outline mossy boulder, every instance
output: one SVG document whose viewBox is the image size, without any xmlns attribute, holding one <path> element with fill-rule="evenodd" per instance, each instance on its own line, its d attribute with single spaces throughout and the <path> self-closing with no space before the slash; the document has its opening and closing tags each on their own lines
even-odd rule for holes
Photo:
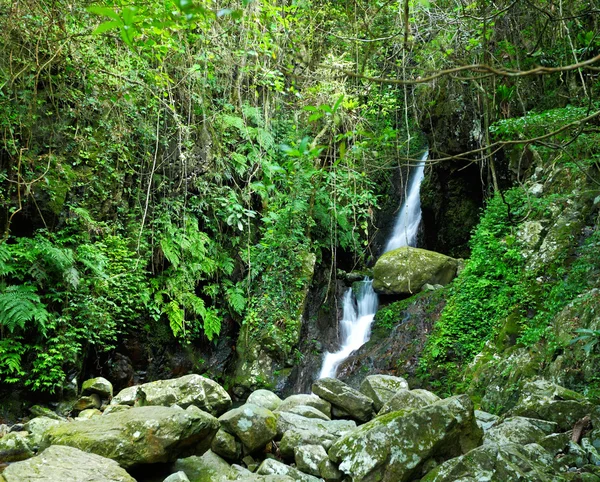
<svg viewBox="0 0 600 482">
<path fill-rule="evenodd" d="M 38 455 L 28 460 L 11 464 L 5 469 L 0 478 L 8 482 L 56 482 L 60 481 L 77 482 L 136 482 L 129 474 L 114 461 L 95 454 L 84 452 L 72 447 L 55 445 L 48 448 Z"/>
<path fill-rule="evenodd" d="M 248 452 L 252 453 L 261 449 L 277 435 L 277 423 L 275 415 L 268 409 L 248 403 L 240 407 L 229 411 L 220 417 L 219 420 L 222 429 L 231 434 L 236 436 L 241 441 Z"/>
<path fill-rule="evenodd" d="M 160 380 L 136 386 L 128 387 L 117 394 L 111 401 L 111 405 L 147 405 L 170 406 L 175 404 L 183 408 L 193 405 L 215 416 L 220 415 L 228 410 L 232 404 L 230 395 L 217 383 L 212 380 L 196 374 L 191 374 L 179 378 L 167 380 Z"/>
<path fill-rule="evenodd" d="M 300 428 L 296 428 L 288 430 L 284 433 L 279 445 L 279 450 L 282 457 L 287 460 L 294 460 L 294 451 L 296 447 L 304 445 L 317 445 L 322 446 L 326 451 L 341 437 L 319 428 L 313 427 L 304 429 Z"/>
<path fill-rule="evenodd" d="M 227 432 L 221 428 L 217 433 L 214 438 L 211 445 L 211 449 L 214 453 L 227 460 L 232 461 L 236 461 L 240 459 L 242 451 L 242 444 L 235 437 L 235 436 Z"/>
<path fill-rule="evenodd" d="M 296 466 L 299 470 L 305 473 L 319 477 L 320 475 L 319 465 L 324 461 L 329 459 L 327 453 L 323 447 L 319 445 L 303 445 L 295 448 L 294 451 Z"/>
<path fill-rule="evenodd" d="M 95 394 L 99 395 L 103 399 L 111 398 L 113 395 L 113 387 L 110 381 L 102 377 L 91 378 L 82 383 L 82 395 L 88 395 Z"/>
<path fill-rule="evenodd" d="M 493 444 L 497 445 L 518 444 L 524 445 L 532 443 L 538 443 L 547 436 L 557 431 L 558 427 L 555 423 L 523 417 L 511 417 L 498 424 L 488 430 L 485 435 L 483 441 L 484 444 Z"/>
<path fill-rule="evenodd" d="M 567 480 L 557 475 L 552 456 L 537 444 L 521 445 L 517 444 L 499 445 L 491 444 L 477 448 L 465 455 L 445 462 L 430 472 L 422 478 L 420 482 L 434 482 L 477 481 L 502 482 L 509 481 L 544 482 L 561 482 Z"/>
<path fill-rule="evenodd" d="M 227 462 L 217 455 L 210 451 L 208 451 L 201 456 L 192 456 L 180 459 L 173 464 L 173 470 L 176 472 L 180 471 L 185 473 L 190 482 L 218 482 L 232 480 L 232 472 L 231 467 Z"/>
<path fill-rule="evenodd" d="M 50 428 L 45 434 L 43 446 L 58 445 L 65 445 L 115 460 L 125 468 L 145 464 L 173 461 L 183 453 L 192 450 L 199 454 L 208 449 L 219 426 L 218 420 L 209 414 L 201 411 L 186 411 L 182 409 L 154 406 L 132 408 L 132 409 L 86 420 L 62 424 Z"/>
<path fill-rule="evenodd" d="M 288 466 L 274 459 L 266 459 L 261 464 L 257 470 L 257 474 L 264 475 L 271 475 L 288 476 L 292 481 L 307 482 L 318 482 L 322 480 L 314 476 L 305 473 L 293 467 Z"/>
<path fill-rule="evenodd" d="M 0 462 L 13 462 L 25 460 L 33 456 L 33 448 L 26 432 L 11 432 L 0 438 Z"/>
<path fill-rule="evenodd" d="M 388 252 L 382 255 L 375 264 L 373 287 L 375 291 L 382 294 L 395 295 L 402 294 L 402 295 L 418 293 L 425 284 L 438 285 L 444 286 L 454 279 L 457 273 L 458 261 L 443 254 L 418 248 L 408 247 L 403 247 Z"/>
<path fill-rule="evenodd" d="M 379 416 L 398 411 L 403 411 L 407 413 L 413 410 L 416 410 L 428 405 L 438 402 L 440 398 L 431 392 L 421 389 L 417 389 L 415 390 L 398 390 L 382 407 L 378 413 Z"/>
<path fill-rule="evenodd" d="M 356 428 L 356 422 L 352 420 L 323 420 L 312 418 L 308 418 L 295 414 L 287 412 L 276 412 L 277 422 L 277 437 L 281 438 L 286 431 L 293 429 L 316 430 L 322 430 L 337 437 L 344 435 Z"/>
<path fill-rule="evenodd" d="M 362 422 L 366 422 L 372 418 L 374 414 L 373 405 L 373 400 L 369 397 L 351 387 L 345 383 L 335 378 L 322 378 L 313 383 L 312 390 L 316 395 L 329 402 L 333 405 L 340 408 L 352 418 Z"/>
<path fill-rule="evenodd" d="M 374 408 L 376 412 L 379 412 L 385 403 L 393 397 L 399 390 L 408 389 L 409 387 L 407 382 L 404 378 L 387 375 L 370 375 L 365 378 L 361 384 L 359 391 L 373 400 Z"/>
<path fill-rule="evenodd" d="M 329 451 L 329 457 L 335 463 L 339 463 L 339 469 L 351 478 L 355 482 L 367 481 L 396 482 L 404 482 L 420 476 L 424 464 L 428 459 L 444 460 L 461 455 L 478 446 L 482 437 L 482 432 L 476 423 L 472 401 L 465 395 L 449 398 L 407 414 L 396 412 L 378 417 L 353 431 L 334 444 Z"/>
<path fill-rule="evenodd" d="M 331 418 L 331 404 L 327 401 L 314 394 L 298 394 L 287 397 L 276 410 L 280 412 L 289 411 L 294 407 L 302 405 L 303 406 L 310 406 L 316 408 L 328 417 Z"/>
<path fill-rule="evenodd" d="M 260 389 L 251 393 L 246 402 L 263 407 L 269 410 L 274 411 L 279 408 L 282 402 L 281 398 L 276 394 L 269 390 L 264 389 Z"/>
</svg>

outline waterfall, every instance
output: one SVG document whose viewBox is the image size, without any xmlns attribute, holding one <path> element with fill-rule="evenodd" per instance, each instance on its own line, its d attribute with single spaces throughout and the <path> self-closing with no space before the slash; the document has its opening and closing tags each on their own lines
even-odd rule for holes
<svg viewBox="0 0 600 482">
<path fill-rule="evenodd" d="M 318 378 L 335 377 L 339 365 L 353 352 L 357 350 L 369 340 L 372 325 L 378 305 L 378 297 L 372 287 L 372 280 L 366 278 L 361 284 L 356 294 L 351 287 L 344 294 L 343 301 L 342 318 L 340 322 L 342 343 L 340 350 L 334 353 L 326 353 L 320 373 Z M 403 246 L 415 246 L 419 226 L 421 219 L 420 194 L 420 186 L 424 177 L 424 167 L 429 152 L 425 152 L 417 165 L 407 188 L 407 195 L 395 223 L 390 239 L 385 248 L 384 253 Z"/>
<path fill-rule="evenodd" d="M 359 283 L 360 287 L 355 295 L 353 288 L 348 289 L 344 295 L 343 301 L 342 320 L 340 321 L 342 340 L 342 345 L 339 351 L 334 353 L 327 353 L 322 366 L 319 378 L 334 377 L 338 367 L 351 353 L 359 348 L 369 340 L 371 327 L 377 309 L 378 301 L 377 295 L 372 287 L 372 280 L 366 278 L 365 281 Z"/>
<path fill-rule="evenodd" d="M 424 175 L 424 169 L 426 160 L 428 156 L 427 150 L 417 165 L 411 180 L 407 187 L 406 197 L 398 215 L 390 238 L 385 248 L 384 253 L 404 246 L 416 246 L 417 234 L 421 220 L 420 188 Z"/>
</svg>

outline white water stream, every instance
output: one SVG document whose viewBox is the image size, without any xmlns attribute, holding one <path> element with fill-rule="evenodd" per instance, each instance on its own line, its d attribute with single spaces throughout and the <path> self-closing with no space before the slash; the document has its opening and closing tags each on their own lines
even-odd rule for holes
<svg viewBox="0 0 600 482">
<path fill-rule="evenodd" d="M 334 353 L 326 353 L 320 373 L 318 378 L 335 377 L 340 364 L 353 352 L 357 350 L 369 340 L 372 324 L 378 305 L 378 298 L 372 287 L 372 280 L 367 279 L 360 284 L 360 290 L 355 294 L 352 288 L 348 289 L 344 295 L 343 302 L 342 318 L 340 322 L 342 343 L 340 350 Z M 392 234 L 383 253 L 405 246 L 415 246 L 421 217 L 420 196 L 420 186 L 424 177 L 424 168 L 428 153 L 426 152 L 417 165 L 408 186 L 405 200 L 396 220 Z"/>
</svg>

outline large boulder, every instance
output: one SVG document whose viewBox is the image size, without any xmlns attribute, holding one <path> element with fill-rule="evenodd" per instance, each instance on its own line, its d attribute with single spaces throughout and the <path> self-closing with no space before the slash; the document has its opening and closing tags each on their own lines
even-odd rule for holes
<svg viewBox="0 0 600 482">
<path fill-rule="evenodd" d="M 487 444 L 504 445 L 513 443 L 523 445 L 540 442 L 545 437 L 558 430 L 557 424 L 551 422 L 523 417 L 511 417 L 489 429 L 484 436 L 483 444 Z"/>
<path fill-rule="evenodd" d="M 345 412 L 358 421 L 365 422 L 371 419 L 374 414 L 372 399 L 339 380 L 334 378 L 322 378 L 313 383 L 312 390 L 316 395 L 329 402 L 333 405 L 340 408 Z"/>
<path fill-rule="evenodd" d="M 211 450 L 216 454 L 225 459 L 232 461 L 236 461 L 241 458 L 242 448 L 241 443 L 236 439 L 234 435 L 230 434 L 221 428 L 217 433 L 214 438 L 211 445 Z"/>
<path fill-rule="evenodd" d="M 277 435 L 277 421 L 275 415 L 268 409 L 255 405 L 247 403 L 241 407 L 231 410 L 220 417 L 219 421 L 223 430 L 238 437 L 250 454 L 262 448 Z"/>
<path fill-rule="evenodd" d="M 305 473 L 295 468 L 286 465 L 274 459 L 266 459 L 261 464 L 257 470 L 257 474 L 266 475 L 275 475 L 286 476 L 295 481 L 304 482 L 319 482 L 323 480 Z"/>
<path fill-rule="evenodd" d="M 576 423 L 587 415 L 593 414 L 595 407 L 583 395 L 545 380 L 539 379 L 527 383 L 523 386 L 518 403 L 509 411 L 509 415 L 545 420 L 557 423 L 560 430 L 565 431 L 573 428 Z"/>
<path fill-rule="evenodd" d="M 43 440 L 45 433 L 52 427 L 59 425 L 63 422 L 43 416 L 34 418 L 27 422 L 24 426 L 24 430 L 29 433 L 29 440 L 32 446 L 35 448 L 39 447 Z M 2 458 L 0 455 L 0 461 Z"/>
<path fill-rule="evenodd" d="M 561 482 L 565 479 L 557 475 L 553 463 L 552 456 L 537 444 L 524 445 L 516 444 L 499 445 L 491 444 L 474 449 L 466 455 L 446 461 L 423 477 L 420 482 L 450 482 L 461 481 L 470 482 L 483 481 L 498 482 L 513 481 L 536 482 Z"/>
<path fill-rule="evenodd" d="M 251 393 L 246 402 L 252 404 L 260 406 L 272 411 L 278 409 L 282 402 L 281 398 L 276 394 L 271 391 L 264 389 L 260 389 Z"/>
<path fill-rule="evenodd" d="M 0 480 L 4 477 L 5 482 L 56 482 L 60 481 L 79 482 L 136 482 L 129 474 L 114 461 L 91 453 L 87 453 L 72 447 L 53 445 L 45 450 L 39 455 L 28 460 L 9 465 L 0 476 Z"/>
<path fill-rule="evenodd" d="M 294 459 L 295 454 L 294 452 L 296 447 L 307 445 L 318 445 L 328 450 L 340 437 L 322 429 L 317 428 L 302 429 L 296 428 L 288 430 L 284 433 L 279 445 L 279 449 L 281 456 L 285 459 L 290 460 Z"/>
<path fill-rule="evenodd" d="M 117 394 L 111 401 L 111 405 L 147 405 L 170 406 L 175 404 L 183 408 L 193 405 L 215 416 L 219 416 L 230 408 L 232 402 L 228 393 L 217 383 L 209 379 L 196 374 L 191 374 L 176 379 L 160 380 L 126 388 Z"/>
<path fill-rule="evenodd" d="M 281 438 L 285 432 L 292 429 L 315 430 L 322 430 L 334 436 L 339 437 L 355 429 L 356 427 L 356 422 L 349 420 L 323 420 L 312 418 L 308 418 L 295 414 L 287 412 L 276 412 L 277 422 L 277 437 Z"/>
<path fill-rule="evenodd" d="M 319 445 L 303 445 L 295 448 L 294 451 L 296 466 L 299 470 L 305 473 L 319 477 L 320 473 L 319 465 L 323 462 L 329 459 L 327 453 L 323 447 Z"/>
<path fill-rule="evenodd" d="M 378 413 L 379 416 L 396 411 L 400 411 L 409 412 L 437 402 L 441 399 L 431 392 L 420 389 L 415 390 L 398 390 L 381 408 Z"/>
<path fill-rule="evenodd" d="M 458 261 L 442 254 L 418 248 L 408 247 L 403 247 L 388 252 L 382 255 L 375 264 L 373 288 L 376 292 L 384 294 L 411 294 L 419 292 L 425 284 L 437 285 L 435 284 L 445 285 L 452 281 L 456 275 L 458 267 Z"/>
<path fill-rule="evenodd" d="M 190 482 L 218 482 L 231 480 L 232 474 L 231 466 L 223 459 L 209 450 L 201 456 L 191 456 L 186 458 L 178 459 L 174 464 L 172 469 L 176 472 L 184 472 Z"/>
<path fill-rule="evenodd" d="M 389 400 L 400 390 L 409 388 L 407 381 L 403 378 L 394 376 L 377 374 L 368 376 L 361 383 L 359 391 L 373 400 L 374 408 L 376 412 L 379 412 L 385 403 Z"/>
<path fill-rule="evenodd" d="M 25 432 L 11 432 L 0 438 L 0 462 L 14 462 L 28 459 L 34 455 L 32 445 Z"/>
<path fill-rule="evenodd" d="M 289 411 L 293 408 L 300 405 L 313 407 L 319 410 L 328 417 L 331 418 L 331 405 L 330 403 L 314 394 L 298 394 L 287 397 L 276 410 L 282 412 Z"/>
<path fill-rule="evenodd" d="M 95 394 L 99 395 L 103 399 L 111 398 L 113 395 L 113 387 L 111 383 L 106 379 L 102 377 L 91 378 L 82 383 L 82 395 L 88 395 Z"/>
<path fill-rule="evenodd" d="M 404 482 L 420 476 L 424 463 L 430 459 L 444 460 L 464 454 L 478 445 L 481 441 L 482 433 L 476 423 L 472 402 L 465 394 L 446 399 L 407 414 L 396 412 L 378 417 L 353 431 L 334 444 L 329 451 L 329 456 L 332 461 L 339 464 L 339 469 L 351 477 L 354 482 L 371 481 L 375 480 L 383 482 Z"/>
<path fill-rule="evenodd" d="M 188 411 L 177 408 L 150 406 L 133 408 L 129 410 L 87 420 L 61 424 L 50 428 L 46 433 L 43 446 L 56 445 L 66 445 L 113 459 L 125 468 L 143 464 L 173 461 L 183 453 L 189 450 L 201 453 L 209 448 L 213 438 L 219 427 L 219 421 L 209 414 L 201 411 Z"/>
</svg>

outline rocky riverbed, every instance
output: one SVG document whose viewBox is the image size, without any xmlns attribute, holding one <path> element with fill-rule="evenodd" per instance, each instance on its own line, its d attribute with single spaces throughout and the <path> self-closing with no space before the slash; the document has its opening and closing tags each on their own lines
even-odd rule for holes
<svg viewBox="0 0 600 482">
<path fill-rule="evenodd" d="M 84 382 L 80 398 L 61 412 L 38 406 L 31 408 L 32 417 L 12 426 L 0 426 L 0 459 L 3 463 L 2 482 L 84 481 L 89 482 L 224 482 L 233 480 L 276 482 L 354 481 L 423 482 L 479 481 L 600 481 L 600 409 L 583 396 L 545 380 L 531 381 L 522 388 L 518 404 L 501 417 L 476 410 L 473 401 L 465 394 L 442 399 L 427 390 L 411 390 L 404 378 L 385 375 L 368 375 L 357 390 L 337 379 L 327 378 L 314 382 L 311 394 L 296 394 L 283 399 L 269 390 L 257 390 L 241 405 L 234 408 L 229 394 L 214 381 L 194 374 L 171 380 L 163 380 L 130 387 L 113 396 L 111 383 L 101 377 Z"/>
</svg>

